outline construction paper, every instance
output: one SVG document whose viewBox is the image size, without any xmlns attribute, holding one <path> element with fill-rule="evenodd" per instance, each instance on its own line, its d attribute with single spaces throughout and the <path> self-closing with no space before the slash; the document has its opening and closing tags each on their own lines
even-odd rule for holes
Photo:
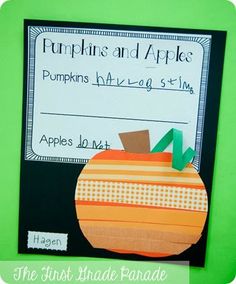
<svg viewBox="0 0 236 284">
<path fill-rule="evenodd" d="M 165 150 L 169 144 L 173 141 L 173 152 L 172 167 L 176 169 L 181 170 L 186 166 L 186 164 L 190 162 L 195 155 L 195 151 L 191 148 L 189 147 L 183 154 L 183 136 L 182 131 L 181 131 L 177 129 L 171 129 L 158 143 L 152 150 L 152 152 L 161 152 Z"/>
<path fill-rule="evenodd" d="M 142 251 L 147 253 L 149 252 L 153 253 L 157 253 L 178 254 L 180 253 L 191 246 L 191 244 L 185 244 L 169 242 L 164 241 L 160 240 L 140 239 L 128 237 L 124 238 L 111 237 L 110 235 L 106 236 L 107 237 L 96 235 L 91 235 L 90 237 L 92 245 L 95 247 L 102 248 L 106 247 L 108 249 L 116 250 L 122 249 L 131 251 Z"/>
<path fill-rule="evenodd" d="M 221 81 L 225 39 L 225 32 L 221 31 L 162 28 L 30 20 L 25 20 L 24 57 L 23 125 L 22 130 L 21 183 L 19 227 L 19 253 L 26 253 L 86 256 L 147 260 L 160 259 L 187 259 L 193 264 L 202 266 L 204 262 L 207 231 L 208 196 L 211 191 L 220 92 L 220 88 L 211 92 L 213 84 Z M 109 228 L 116 234 L 121 234 L 127 229 L 121 224 L 124 211 L 131 227 L 142 236 L 152 237 L 157 229 L 159 238 L 153 242 L 157 247 L 142 248 L 122 246 L 125 242 L 122 238 L 115 248 L 111 246 L 118 236 L 111 236 L 109 248 L 97 243 L 98 239 L 102 241 L 100 233 L 109 230 L 106 226 L 106 218 L 110 216 L 120 227 Z M 183 133 L 183 139 L 178 148 L 179 162 L 172 167 L 173 153 L 171 144 L 161 153 L 150 153 L 157 143 L 173 128 Z M 60 244 L 60 238 L 55 239 L 58 233 L 68 236 L 66 248 L 62 250 L 37 247 L 37 236 L 48 236 L 48 243 Z M 83 222 L 91 221 L 99 223 L 99 233 L 88 230 L 88 234 L 97 239 L 95 248 L 90 242 L 89 236 L 83 233 Z M 179 249 L 166 252 L 159 249 L 164 235 L 169 238 L 165 248 L 173 244 L 187 244 L 181 253 Z M 139 139 L 128 139 L 119 133 L 142 134 Z M 186 157 L 184 152 L 190 147 L 196 152 L 195 157 Z M 176 148 L 176 139 L 172 130 L 172 136 L 168 134 L 164 149 L 172 139 Z M 34 243 L 27 244 L 28 232 L 35 232 Z M 94 187 L 99 194 L 88 190 L 87 185 Z M 149 225 L 149 218 L 156 224 L 155 229 Z M 125 194 L 119 191 L 119 182 L 124 188 Z M 181 187 L 187 195 L 187 201 L 183 197 Z M 145 243 L 141 237 L 137 239 L 138 244 Z M 168 195 L 160 190 L 167 190 L 174 193 Z M 142 222 L 143 228 L 139 227 L 137 216 Z M 115 194 L 110 194 L 112 186 L 115 186 Z M 130 200 L 126 194 L 128 191 L 132 192 Z M 196 221 L 199 230 L 193 229 Z M 217 54 L 217 65 L 213 60 Z M 156 210 L 152 218 L 149 214 Z M 195 196 L 192 192 L 202 193 Z M 181 201 L 176 203 L 175 196 Z M 130 188 L 130 184 L 135 184 L 134 188 Z M 141 192 L 149 198 L 143 198 Z M 163 229 L 164 224 L 168 230 Z"/>
<path fill-rule="evenodd" d="M 189 230 L 187 234 L 185 233 L 184 229 L 189 229 L 189 226 L 180 226 L 153 224 L 133 223 L 119 222 L 105 222 L 101 221 L 93 222 L 92 220 L 88 221 L 81 221 L 80 223 L 86 236 L 88 234 L 108 236 L 110 231 L 113 236 L 113 230 L 116 230 L 116 236 L 122 237 L 137 236 L 138 233 L 142 238 L 163 239 L 163 240 L 184 243 L 195 243 L 200 239 L 201 234 L 195 234 Z M 195 227 L 190 227 L 190 229 L 197 228 Z M 176 229 L 177 231 L 175 234 L 173 233 Z"/>
<path fill-rule="evenodd" d="M 147 130 L 142 130 L 144 131 L 139 131 L 123 133 L 119 133 L 119 136 L 121 140 L 125 151 L 129 152 L 142 153 L 149 153 L 150 151 L 150 142 L 149 131 Z"/>
<path fill-rule="evenodd" d="M 136 254 L 145 255 L 152 253 L 153 257 L 162 254 L 177 255 L 188 249 L 200 239 L 206 220 L 208 208 L 207 192 L 199 175 L 189 162 L 185 171 L 179 171 L 172 168 L 173 155 L 169 153 L 133 153 L 117 150 L 106 150 L 94 156 L 83 169 L 78 178 L 75 199 L 77 217 L 83 234 L 94 248 L 101 248 L 114 251 L 119 250 L 132 252 Z M 188 232 L 180 231 L 181 226 L 198 227 L 199 231 L 195 236 L 190 237 Z M 170 142 L 168 136 L 170 132 L 173 139 L 173 131 L 171 129 L 157 145 L 156 149 L 163 150 L 161 146 L 166 146 L 165 139 Z M 163 233 L 163 229 L 158 230 L 158 225 L 166 225 L 167 233 Z M 135 134 L 140 138 L 140 133 L 132 133 L 131 138 L 135 141 Z M 182 148 L 177 149 L 182 157 Z M 147 223 L 154 226 L 146 227 Z"/>
</svg>

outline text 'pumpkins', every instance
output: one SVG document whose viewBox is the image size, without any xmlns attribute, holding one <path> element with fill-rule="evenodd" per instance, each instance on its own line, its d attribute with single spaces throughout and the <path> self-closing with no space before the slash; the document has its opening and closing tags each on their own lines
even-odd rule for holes
<svg viewBox="0 0 236 284">
<path fill-rule="evenodd" d="M 101 248 L 121 253 L 131 253 L 153 257 L 161 257 L 179 254 L 197 242 L 200 238 L 206 220 L 208 207 L 206 189 L 198 173 L 190 163 L 181 171 L 172 168 L 172 154 L 167 152 L 155 153 L 131 153 L 121 150 L 106 150 L 94 156 L 85 166 L 78 178 L 75 197 L 76 211 L 80 227 L 85 237 L 94 248 Z"/>
</svg>

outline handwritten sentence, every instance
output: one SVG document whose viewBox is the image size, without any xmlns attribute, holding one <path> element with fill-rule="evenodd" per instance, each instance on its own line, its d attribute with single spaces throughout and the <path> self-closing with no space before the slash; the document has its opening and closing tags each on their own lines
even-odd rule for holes
<svg viewBox="0 0 236 284">
<path fill-rule="evenodd" d="M 86 138 L 84 137 L 80 134 L 78 138 L 78 141 L 73 141 L 73 139 L 71 138 L 62 137 L 61 135 L 56 137 L 50 136 L 43 134 L 41 138 L 40 139 L 39 144 L 41 144 L 51 148 L 62 147 L 74 147 L 78 149 L 81 148 L 85 149 L 100 150 L 106 150 L 110 149 L 110 145 L 107 140 L 98 140 Z"/>
<path fill-rule="evenodd" d="M 119 77 L 114 75 L 110 72 L 108 72 L 104 75 L 96 71 L 93 79 L 91 80 L 88 75 L 85 75 L 71 72 L 69 73 L 62 73 L 56 74 L 51 72 L 47 70 L 43 70 L 42 77 L 43 81 L 60 82 L 66 84 L 70 83 L 87 84 L 99 87 L 107 87 L 126 88 L 145 89 L 148 93 L 152 90 L 160 90 L 179 91 L 183 91 L 194 95 L 194 89 L 192 85 L 187 81 L 182 78 L 182 76 L 177 76 L 162 78 L 155 81 L 152 77 L 144 78 L 128 78 L 123 76 Z"/>
</svg>

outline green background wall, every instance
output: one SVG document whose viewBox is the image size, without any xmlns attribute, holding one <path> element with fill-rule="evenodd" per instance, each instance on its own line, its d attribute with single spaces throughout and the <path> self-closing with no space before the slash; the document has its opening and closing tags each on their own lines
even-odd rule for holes
<svg viewBox="0 0 236 284">
<path fill-rule="evenodd" d="M 30 0 L 9 0 L 0 8 L 0 162 L 0 260 L 74 260 L 80 258 L 71 258 L 34 255 L 18 255 L 17 249 L 18 212 L 20 163 L 21 129 L 22 103 L 23 63 L 23 19 L 57 20 L 152 26 L 222 30 L 227 30 L 227 36 L 219 124 L 217 142 L 216 156 L 207 247 L 205 268 L 190 268 L 190 283 L 196 284 L 203 283 L 229 283 L 234 277 L 236 270 L 236 216 L 235 212 L 236 198 L 236 151 L 234 151 L 236 122 L 236 9 L 233 4 L 225 0 L 121 0 Z"/>
</svg>

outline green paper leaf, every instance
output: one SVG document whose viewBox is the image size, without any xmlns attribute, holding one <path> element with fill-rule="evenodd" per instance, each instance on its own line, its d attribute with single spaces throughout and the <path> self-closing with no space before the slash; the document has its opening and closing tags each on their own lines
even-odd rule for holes
<svg viewBox="0 0 236 284">
<path fill-rule="evenodd" d="M 169 144 L 173 141 L 173 148 L 172 163 L 172 167 L 180 171 L 184 169 L 186 165 L 190 162 L 193 157 L 194 157 L 196 153 L 190 146 L 183 154 L 183 132 L 177 129 L 173 128 L 171 130 L 167 132 L 165 136 L 158 142 L 151 152 L 153 153 L 157 152 L 161 152 L 165 150 Z"/>
</svg>

